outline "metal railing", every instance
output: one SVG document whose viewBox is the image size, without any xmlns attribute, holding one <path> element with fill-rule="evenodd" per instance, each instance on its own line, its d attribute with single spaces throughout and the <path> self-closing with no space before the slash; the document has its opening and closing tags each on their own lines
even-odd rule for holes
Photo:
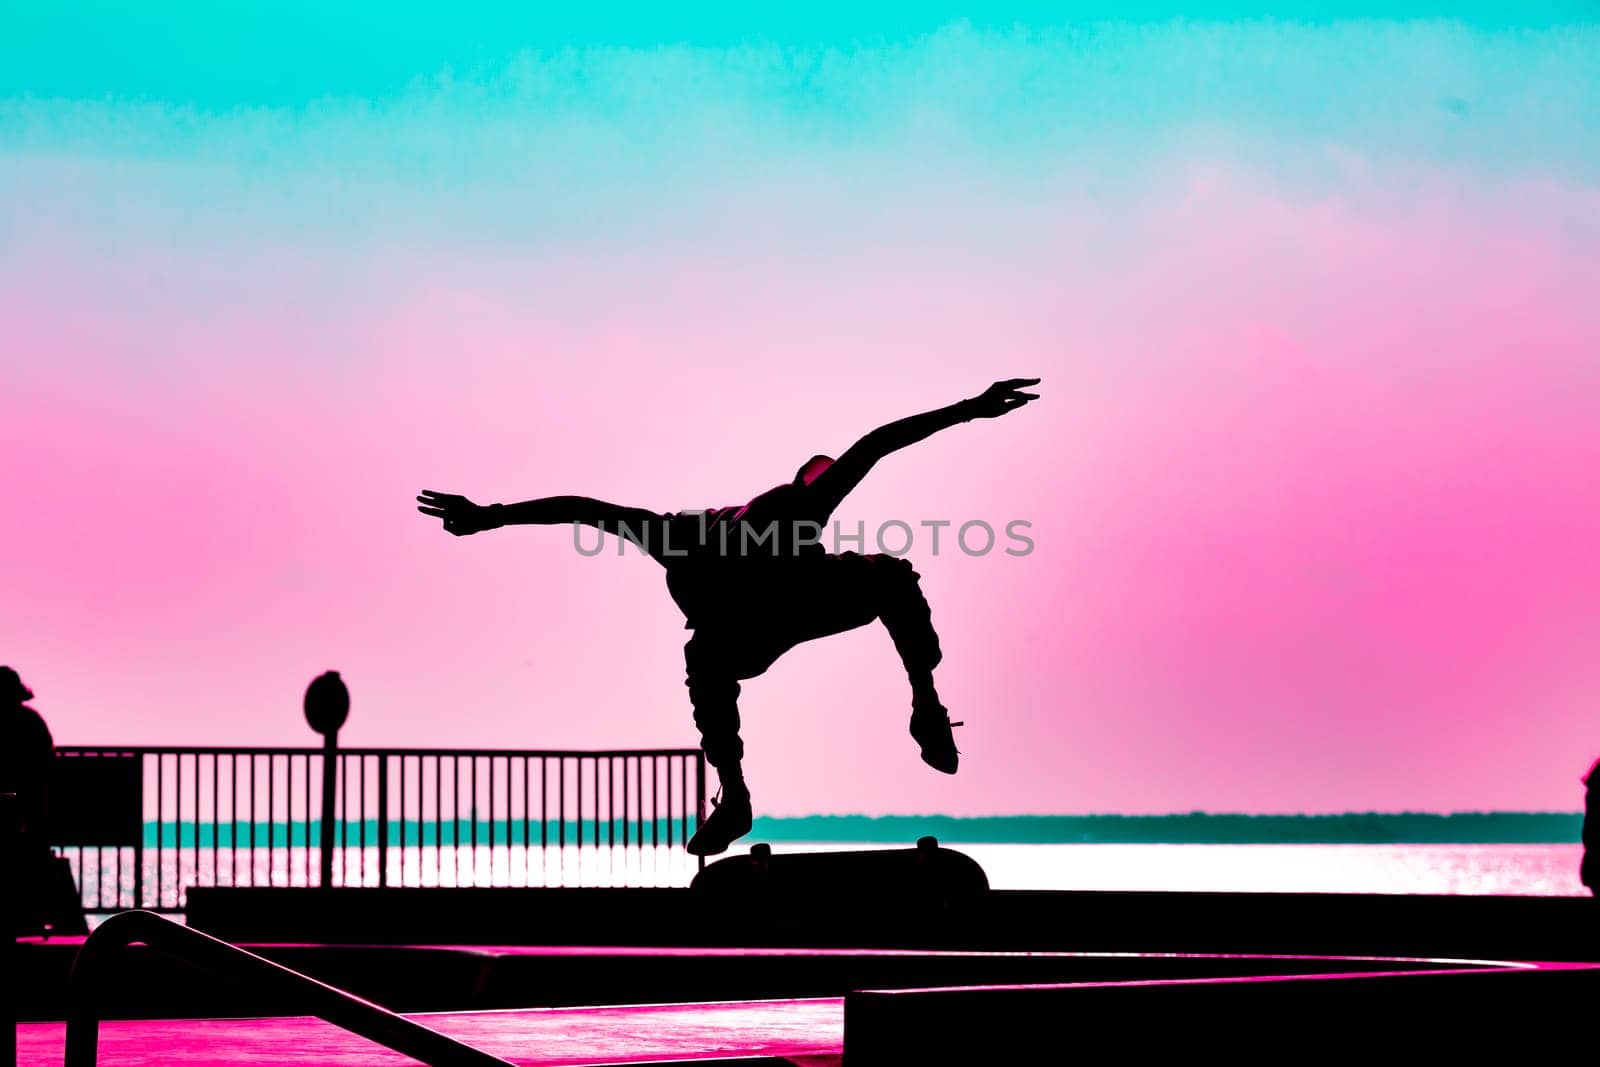
<svg viewBox="0 0 1600 1067">
<path fill-rule="evenodd" d="M 352 994 L 148 911 L 128 911 L 109 918 L 87 938 L 74 963 L 70 980 L 70 1005 L 65 1038 L 64 1067 L 94 1067 L 97 1061 L 100 1018 L 105 1007 L 115 1008 L 115 992 L 104 973 L 108 954 L 138 942 L 196 966 L 213 975 L 236 979 L 246 983 L 252 993 L 286 1004 L 422 1062 L 440 1067 L 505 1067 L 509 1062 L 449 1037 Z"/>
<path fill-rule="evenodd" d="M 494 886 L 682 884 L 698 865 L 682 847 L 705 815 L 706 763 L 700 749 L 592 751 L 433 750 L 340 748 L 335 757 L 335 811 L 322 812 L 322 782 L 328 761 L 323 749 L 144 746 L 57 747 L 51 802 L 52 841 L 73 866 L 86 911 L 183 911 L 188 886 Z M 323 881 L 322 822 L 334 819 L 331 882 Z"/>
</svg>

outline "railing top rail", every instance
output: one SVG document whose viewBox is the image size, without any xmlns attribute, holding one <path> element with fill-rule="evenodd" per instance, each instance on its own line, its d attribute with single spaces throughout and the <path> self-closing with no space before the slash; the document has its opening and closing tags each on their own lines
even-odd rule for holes
<svg viewBox="0 0 1600 1067">
<path fill-rule="evenodd" d="M 699 748 L 553 749 L 424 748 L 355 747 L 341 745 L 336 751 L 342 756 L 406 756 L 548 758 L 667 757 L 693 757 L 701 753 Z M 140 755 L 186 755 L 209 754 L 232 755 L 322 755 L 325 750 L 321 747 L 244 746 L 209 745 L 56 745 L 56 754 L 74 756 L 117 754 Z"/>
</svg>

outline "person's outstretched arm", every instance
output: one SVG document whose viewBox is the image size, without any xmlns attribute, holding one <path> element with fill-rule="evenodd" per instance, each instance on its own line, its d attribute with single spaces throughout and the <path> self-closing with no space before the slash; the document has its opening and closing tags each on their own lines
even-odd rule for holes
<svg viewBox="0 0 1600 1067">
<path fill-rule="evenodd" d="M 582 496 L 555 496 L 508 504 L 479 505 L 460 495 L 424 490 L 417 498 L 419 512 L 441 519 L 446 532 L 461 536 L 510 525 L 579 523 L 593 526 L 614 534 L 625 529 L 635 537 L 646 537 L 653 548 L 665 517 L 648 509 L 618 505 Z"/>
<path fill-rule="evenodd" d="M 979 395 L 948 406 L 898 420 L 875 429 L 857 441 L 811 483 L 809 490 L 823 517 L 829 515 L 880 459 L 895 451 L 925 439 L 936 432 L 975 418 L 995 418 L 1027 404 L 1039 395 L 1021 390 L 1038 384 L 1040 379 L 1015 378 L 996 382 Z"/>
</svg>

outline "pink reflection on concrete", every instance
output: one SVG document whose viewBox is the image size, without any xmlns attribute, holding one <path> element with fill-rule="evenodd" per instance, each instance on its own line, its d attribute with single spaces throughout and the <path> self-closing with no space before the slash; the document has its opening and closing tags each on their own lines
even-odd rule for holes
<svg viewBox="0 0 1600 1067">
<path fill-rule="evenodd" d="M 782 1056 L 806 1063 L 837 1063 L 843 1046 L 843 999 L 815 999 L 424 1014 L 413 1016 L 426 1025 L 512 1062 L 542 1067 L 744 1056 Z M 133 1066 L 308 1062 L 337 1065 L 404 1064 L 415 1062 L 315 1018 L 112 1021 L 101 1024 L 101 1062 Z M 59 1065 L 64 1052 L 64 1023 L 18 1025 L 18 1064 Z"/>
</svg>

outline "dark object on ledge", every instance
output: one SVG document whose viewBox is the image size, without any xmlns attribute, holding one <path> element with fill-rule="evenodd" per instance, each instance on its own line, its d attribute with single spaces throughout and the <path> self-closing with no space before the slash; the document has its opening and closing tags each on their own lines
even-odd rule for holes
<svg viewBox="0 0 1600 1067">
<path fill-rule="evenodd" d="M 707 866 L 694 879 L 690 888 L 702 898 L 736 900 L 744 906 L 761 903 L 774 907 L 813 910 L 847 901 L 872 910 L 887 904 L 905 909 L 943 911 L 970 906 L 989 890 L 987 878 L 981 867 L 966 854 L 940 847 L 933 836 L 922 837 L 914 848 L 775 854 L 767 843 L 756 843 L 747 855 L 724 858 Z"/>
</svg>

